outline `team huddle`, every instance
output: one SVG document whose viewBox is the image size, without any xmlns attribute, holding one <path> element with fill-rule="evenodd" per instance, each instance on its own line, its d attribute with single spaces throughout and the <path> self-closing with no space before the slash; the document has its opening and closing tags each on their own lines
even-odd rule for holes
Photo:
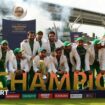
<svg viewBox="0 0 105 105">
<path fill-rule="evenodd" d="M 9 48 L 9 44 L 7 40 L 3 40 L 1 43 L 0 48 L 0 72 L 6 72 L 9 74 L 6 76 L 0 76 L 0 81 L 1 81 L 4 88 L 9 88 L 7 89 L 11 90 L 11 78 L 10 73 L 14 73 L 15 75 L 15 79 L 22 79 L 22 74 L 26 72 L 28 76 L 27 83 L 28 84 L 27 89 L 29 88 L 33 79 L 35 73 L 41 73 L 42 78 L 44 81 L 47 88 L 49 81 L 48 83 L 50 76 L 51 73 L 55 73 L 60 80 L 64 74 L 69 73 L 70 83 L 71 89 L 73 89 L 74 83 L 74 72 L 78 73 L 81 72 L 85 72 L 86 76 L 87 76 L 87 80 L 84 84 L 84 86 L 80 85 L 79 87 L 78 85 L 78 89 L 88 89 L 88 83 L 89 75 L 93 73 L 93 89 L 97 89 L 95 81 L 96 76 L 100 73 L 103 74 L 105 73 L 105 42 L 102 40 L 98 39 L 94 39 L 93 42 L 87 43 L 85 43 L 84 38 L 80 37 L 76 39 L 75 43 L 72 43 L 68 41 L 63 42 L 57 38 L 55 32 L 52 31 L 48 33 L 48 38 L 47 40 L 43 38 L 43 31 L 39 31 L 36 35 L 35 32 L 30 31 L 28 32 L 27 33 L 27 39 L 24 39 L 20 44 L 20 48 L 15 48 L 14 51 Z M 16 84 L 15 86 L 16 90 L 22 90 L 22 88 L 21 84 Z M 104 80 L 102 77 L 100 81 L 101 86 L 105 87 L 104 86 Z M 77 79 L 82 80 L 81 76 Z"/>
</svg>

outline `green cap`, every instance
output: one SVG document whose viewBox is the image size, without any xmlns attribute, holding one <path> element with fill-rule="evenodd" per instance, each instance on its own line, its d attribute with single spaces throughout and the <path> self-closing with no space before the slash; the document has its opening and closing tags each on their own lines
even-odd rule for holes
<svg viewBox="0 0 105 105">
<path fill-rule="evenodd" d="M 84 38 L 83 37 L 80 37 L 76 38 L 76 41 L 84 41 Z"/>
<path fill-rule="evenodd" d="M 64 44 L 64 46 L 70 46 L 72 44 L 68 41 L 66 41 L 62 44 Z"/>
<path fill-rule="evenodd" d="M 46 49 L 42 47 L 38 49 L 38 52 L 46 51 Z"/>
<path fill-rule="evenodd" d="M 8 45 L 8 41 L 7 40 L 3 40 L 2 42 L 1 40 L 1 45 L 6 44 Z"/>
<path fill-rule="evenodd" d="M 14 51 L 14 53 L 15 55 L 22 52 L 23 51 L 19 48 L 16 48 Z"/>
<path fill-rule="evenodd" d="M 98 39 L 94 39 L 93 42 L 94 45 L 99 44 L 102 42 Z"/>
<path fill-rule="evenodd" d="M 105 46 L 105 41 L 101 40 L 97 43 L 100 44 L 102 45 L 100 46 Z"/>
<path fill-rule="evenodd" d="M 101 41 L 100 41 L 96 44 L 101 44 L 103 42 Z"/>
</svg>

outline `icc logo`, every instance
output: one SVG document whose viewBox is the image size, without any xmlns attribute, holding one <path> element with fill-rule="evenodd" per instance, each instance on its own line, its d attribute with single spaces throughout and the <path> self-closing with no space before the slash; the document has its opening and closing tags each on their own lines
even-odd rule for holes
<svg viewBox="0 0 105 105">
<path fill-rule="evenodd" d="M 19 6 L 18 6 L 14 8 L 13 11 L 13 15 L 18 18 L 24 18 L 26 16 L 27 12 L 23 7 Z"/>
</svg>

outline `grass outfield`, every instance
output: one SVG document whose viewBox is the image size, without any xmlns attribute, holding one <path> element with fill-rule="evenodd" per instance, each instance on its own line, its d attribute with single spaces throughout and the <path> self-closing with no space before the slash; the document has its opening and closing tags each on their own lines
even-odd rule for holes
<svg viewBox="0 0 105 105">
<path fill-rule="evenodd" d="M 48 99 L 50 100 L 46 99 L 19 99 L 15 100 L 11 99 L 12 100 L 0 100 L 0 105 L 39 105 L 37 104 L 42 105 L 53 105 L 51 104 L 56 105 L 58 104 L 59 105 L 105 105 L 105 99 Z"/>
</svg>

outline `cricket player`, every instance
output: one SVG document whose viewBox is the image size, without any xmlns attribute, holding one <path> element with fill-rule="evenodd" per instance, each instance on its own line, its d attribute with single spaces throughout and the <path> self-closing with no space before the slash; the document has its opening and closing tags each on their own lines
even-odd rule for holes
<svg viewBox="0 0 105 105">
<path fill-rule="evenodd" d="M 1 43 L 0 48 L 0 72 L 8 72 L 8 63 L 11 58 L 11 56 L 13 56 L 14 55 L 12 50 L 9 48 L 9 44 L 7 40 L 3 40 Z M 0 81 L 2 82 L 3 88 L 6 88 L 7 86 L 7 80 L 6 76 L 0 76 Z"/>
<path fill-rule="evenodd" d="M 58 39 L 59 40 L 56 40 L 56 36 L 55 32 L 52 31 L 48 33 L 48 42 L 47 40 L 45 47 L 46 45 L 45 49 L 47 50 L 47 55 L 49 55 L 55 51 L 55 48 L 59 47 L 63 47 L 63 43 Z"/>
<path fill-rule="evenodd" d="M 46 47 L 45 43 L 48 41 L 44 38 L 43 37 L 43 32 L 42 31 L 38 31 L 36 35 L 36 41 L 38 41 L 40 47 L 46 48 L 44 47 Z"/>
<path fill-rule="evenodd" d="M 34 73 L 32 65 L 34 57 L 35 57 L 37 52 L 40 47 L 39 44 L 35 39 L 36 35 L 35 37 L 35 32 L 31 31 L 30 30 L 27 34 L 27 39 L 22 41 L 21 44 L 21 48 L 24 52 L 23 51 L 23 56 L 27 58 L 29 63 L 30 70 L 28 74 L 29 85 L 31 85 L 31 83 L 33 79 Z"/>
<path fill-rule="evenodd" d="M 100 73 L 100 69 L 99 58 L 99 51 L 101 48 L 101 44 L 99 43 L 100 41 L 100 39 L 94 39 L 91 46 L 89 47 L 90 59 L 90 65 L 93 75 L 93 88 L 96 89 L 95 79 L 96 75 Z"/>
<path fill-rule="evenodd" d="M 81 37 L 77 38 L 76 42 L 77 40 L 77 45 L 74 47 L 73 47 L 71 60 L 72 64 L 75 68 L 75 72 L 78 72 L 76 73 L 84 71 L 85 72 L 87 76 L 87 80 L 84 87 L 87 87 L 88 83 L 87 84 L 89 74 L 92 73 L 90 69 L 89 57 L 89 53 L 87 48 L 85 48 L 84 41 L 85 40 Z M 83 86 L 80 86 L 80 90 L 82 87 Z M 79 79 L 80 80 L 81 80 L 80 76 Z M 74 61 L 75 58 L 75 63 Z"/>
<path fill-rule="evenodd" d="M 62 47 L 59 47 L 55 49 L 55 54 L 51 55 L 50 56 L 51 61 L 52 61 L 55 66 L 56 70 L 56 74 L 58 78 L 58 80 L 61 80 L 62 76 L 67 73 L 69 73 L 69 68 L 66 56 L 63 54 L 63 50 Z M 62 88 L 65 89 L 65 82 Z M 56 86 L 54 85 L 55 90 L 56 88 Z"/>
<path fill-rule="evenodd" d="M 42 77 L 41 77 L 44 81 L 48 89 L 48 84 L 50 73 L 52 72 L 56 73 L 56 70 L 54 65 L 50 58 L 47 56 L 46 57 L 47 53 L 47 52 L 45 48 L 41 47 L 40 49 L 39 47 L 38 54 L 33 60 L 33 69 L 35 73 L 41 73 Z"/>
<path fill-rule="evenodd" d="M 23 76 L 23 73 L 28 73 L 30 69 L 29 70 L 29 65 L 27 60 L 22 54 L 22 50 L 20 48 L 16 48 L 14 51 L 14 55 L 16 56 L 13 56 L 11 60 L 9 62 L 9 73 L 14 73 L 15 75 L 15 79 L 19 80 L 20 79 L 21 80 Z M 16 84 L 15 87 L 16 90 L 18 91 L 22 90 L 22 84 Z M 8 82 L 11 82 L 11 76 L 10 79 L 9 78 Z M 27 85 L 28 87 L 28 84 Z"/>
<path fill-rule="evenodd" d="M 66 55 L 68 65 L 69 67 L 70 81 L 70 85 L 72 90 L 73 88 L 73 83 L 74 85 L 73 80 L 74 82 L 73 69 L 72 64 L 70 60 L 70 57 L 72 53 L 71 54 L 72 50 L 72 43 L 68 42 L 70 41 L 65 41 L 64 44 L 64 50 L 63 50 L 65 57 Z"/>
</svg>

